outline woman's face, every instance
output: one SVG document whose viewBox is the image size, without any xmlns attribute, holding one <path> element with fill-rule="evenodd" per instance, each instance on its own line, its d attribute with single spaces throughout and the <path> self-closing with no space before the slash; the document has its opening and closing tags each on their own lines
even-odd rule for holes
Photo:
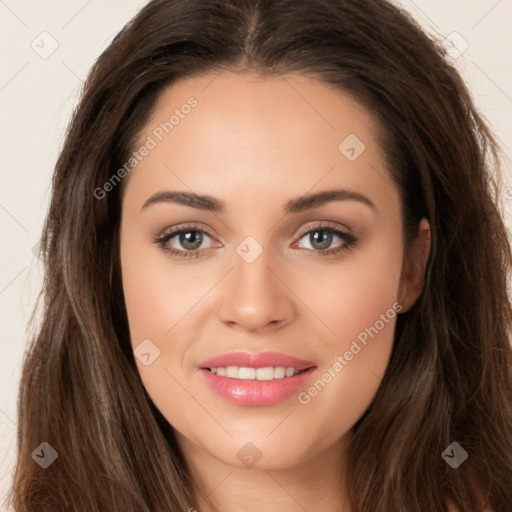
<svg viewBox="0 0 512 512">
<path fill-rule="evenodd" d="M 272 78 L 224 73 L 181 81 L 166 90 L 140 137 L 123 198 L 121 237 L 121 259 L 124 293 L 135 360 L 143 383 L 156 406 L 175 429 L 183 451 L 240 467 L 289 468 L 326 452 L 335 453 L 342 451 L 350 430 L 370 404 L 379 387 L 389 361 L 397 314 L 414 303 L 419 276 L 404 250 L 400 198 L 376 141 L 376 120 L 348 96 L 313 79 L 291 75 Z"/>
</svg>

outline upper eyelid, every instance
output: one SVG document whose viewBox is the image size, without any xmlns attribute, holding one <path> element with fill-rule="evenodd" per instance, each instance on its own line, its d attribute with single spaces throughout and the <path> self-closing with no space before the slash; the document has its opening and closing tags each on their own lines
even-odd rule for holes
<svg viewBox="0 0 512 512">
<path fill-rule="evenodd" d="M 330 221 L 316 221 L 317 224 L 301 230 L 297 236 L 302 237 L 312 231 L 316 229 L 320 230 L 326 228 L 330 230 L 340 232 L 345 234 L 349 234 L 348 231 L 350 231 L 348 227 L 343 227 Z"/>
</svg>

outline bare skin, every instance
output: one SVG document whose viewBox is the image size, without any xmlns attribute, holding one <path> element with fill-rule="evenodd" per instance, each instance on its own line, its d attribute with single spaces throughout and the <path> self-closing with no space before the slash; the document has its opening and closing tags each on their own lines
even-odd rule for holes
<svg viewBox="0 0 512 512">
<path fill-rule="evenodd" d="M 141 146 L 150 135 L 157 143 L 126 179 L 121 226 L 121 259 L 124 292 L 133 347 L 149 338 L 161 352 L 148 367 L 137 360 L 140 375 L 152 400 L 173 427 L 197 482 L 222 512 L 324 510 L 349 512 L 345 490 L 340 483 L 351 428 L 370 405 L 388 365 L 398 310 L 407 311 L 420 294 L 430 247 L 429 222 L 419 223 L 416 244 L 404 246 L 400 199 L 376 140 L 377 123 L 371 114 L 349 96 L 313 79 L 295 75 L 265 79 L 253 74 L 238 75 L 226 72 L 178 82 L 166 90 L 139 138 Z M 237 349 L 253 353 L 276 351 L 316 363 L 316 374 L 303 390 L 310 399 L 299 401 L 297 394 L 273 406 L 251 407 L 236 405 L 213 392 L 206 384 L 197 366 L 205 359 Z M 150 196 L 165 190 L 192 192 L 222 200 L 226 207 L 225 212 L 212 212 L 161 200 L 143 208 Z M 356 192 L 369 201 L 349 199 L 326 202 L 311 210 L 285 213 L 282 206 L 296 197 L 341 188 Z M 332 377 L 334 362 L 348 351 L 357 337 L 389 311 L 377 334 Z M 199 250 L 191 250 L 177 234 L 162 247 L 153 240 L 184 224 L 194 224 L 184 232 L 204 232 Z M 198 104 L 160 141 L 153 131 L 192 96 Z M 349 233 L 357 241 L 350 247 L 345 239 L 333 233 L 326 248 L 311 238 L 324 225 Z M 249 235 L 263 252 L 248 264 L 236 250 Z M 262 456 L 252 468 L 236 455 L 250 442 Z M 331 380 L 315 397 L 307 394 L 308 388 L 331 367 Z M 168 254 L 167 247 L 199 256 L 187 259 Z M 338 147 L 351 133 L 357 137 L 344 149 Z M 337 254 L 321 254 L 341 247 Z M 366 146 L 361 153 L 357 138 Z"/>
</svg>

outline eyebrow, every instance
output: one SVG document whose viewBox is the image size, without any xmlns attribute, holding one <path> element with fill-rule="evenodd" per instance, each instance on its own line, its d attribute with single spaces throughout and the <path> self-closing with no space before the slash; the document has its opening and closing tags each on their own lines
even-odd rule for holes
<svg viewBox="0 0 512 512">
<path fill-rule="evenodd" d="M 369 198 L 358 192 L 342 188 L 328 190 L 316 193 L 308 194 L 289 200 L 283 206 L 284 213 L 298 213 L 317 208 L 332 201 L 357 201 L 377 211 L 377 207 Z M 201 210 L 217 213 L 224 213 L 226 210 L 226 205 L 223 201 L 208 195 L 200 195 L 192 192 L 180 191 L 161 191 L 154 194 L 148 199 L 147 199 L 142 207 L 143 210 L 154 204 L 161 203 L 173 203 L 182 205 Z"/>
</svg>

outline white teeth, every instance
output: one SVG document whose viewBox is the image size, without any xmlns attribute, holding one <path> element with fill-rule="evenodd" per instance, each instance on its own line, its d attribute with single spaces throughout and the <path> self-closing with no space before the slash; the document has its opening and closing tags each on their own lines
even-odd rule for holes
<svg viewBox="0 0 512 512">
<path fill-rule="evenodd" d="M 259 380 L 273 380 L 274 378 L 274 368 L 272 367 L 265 367 L 263 368 L 258 368 L 256 371 L 256 379 Z"/>
<path fill-rule="evenodd" d="M 240 379 L 255 379 L 256 377 L 256 370 L 255 368 L 251 368 L 241 367 L 238 372 L 238 376 L 234 376 Z"/>
<path fill-rule="evenodd" d="M 285 377 L 286 372 L 286 368 L 284 367 L 276 367 L 274 370 L 274 376 L 276 379 L 280 379 Z M 294 372 L 295 371 L 293 371 L 292 376 Z M 290 369 L 293 370 L 293 368 Z"/>
<path fill-rule="evenodd" d="M 227 377 L 234 378 L 238 378 L 239 376 L 239 371 L 238 367 L 232 366 L 228 366 L 227 368 L 226 366 L 226 371 L 225 376 Z"/>
<path fill-rule="evenodd" d="M 244 380 L 254 380 L 267 381 L 277 379 L 281 379 L 287 377 L 291 377 L 299 373 L 299 371 L 292 367 L 285 367 L 281 366 L 275 367 L 269 367 L 257 368 L 243 367 L 230 366 L 226 367 L 210 368 L 211 372 L 217 375 Z"/>
</svg>

